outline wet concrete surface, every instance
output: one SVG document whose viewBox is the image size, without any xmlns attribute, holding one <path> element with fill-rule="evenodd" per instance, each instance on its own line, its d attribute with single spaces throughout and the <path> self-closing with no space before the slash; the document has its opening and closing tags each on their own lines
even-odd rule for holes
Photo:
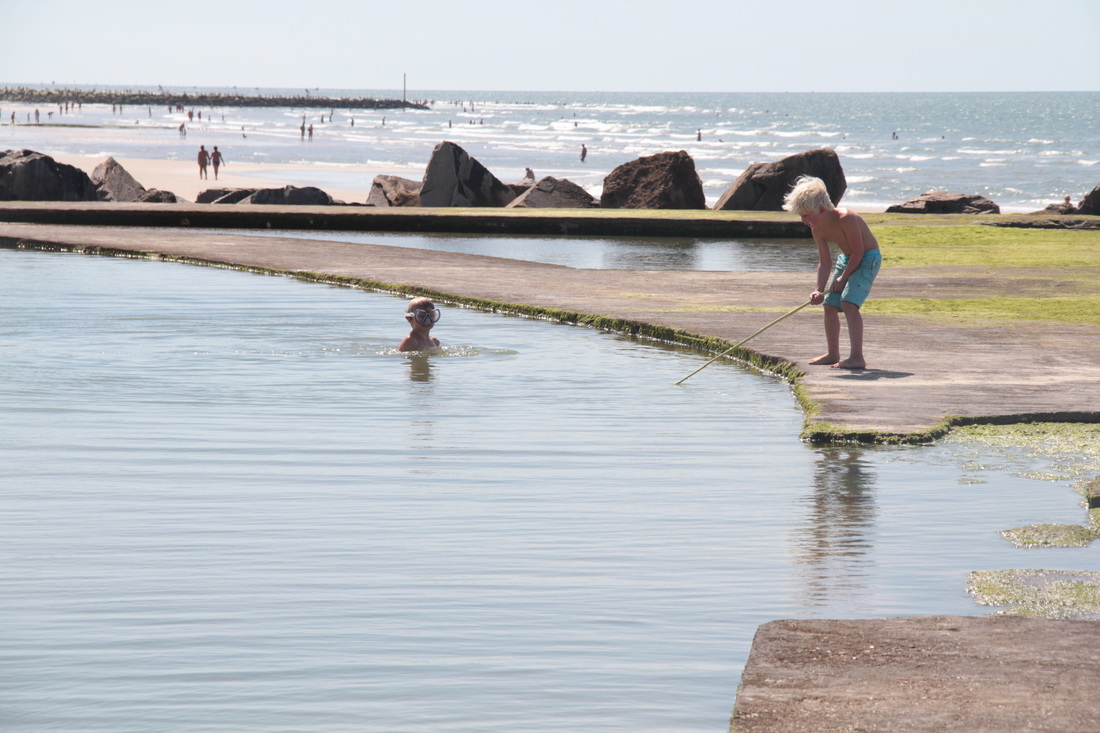
<svg viewBox="0 0 1100 733">
<path fill-rule="evenodd" d="M 736 733 L 822 733 L 828 731 L 865 731 L 919 733 L 1018 733 L 1024 731 L 1079 733 L 1100 730 L 1100 624 L 1094 621 L 1059 621 L 1013 617 L 940 616 L 860 620 L 780 620 L 759 627 L 740 685 L 730 728 Z"/>
</svg>

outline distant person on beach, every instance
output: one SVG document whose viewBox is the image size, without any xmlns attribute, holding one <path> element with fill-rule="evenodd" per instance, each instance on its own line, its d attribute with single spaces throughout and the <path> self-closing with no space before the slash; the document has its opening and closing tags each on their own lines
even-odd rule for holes
<svg viewBox="0 0 1100 733">
<path fill-rule="evenodd" d="M 208 179 L 207 168 L 210 158 L 209 154 L 205 149 L 204 145 L 200 145 L 200 150 L 198 153 L 197 158 L 199 169 L 199 173 L 200 179 Z"/>
<path fill-rule="evenodd" d="M 585 161 L 587 154 L 587 149 L 586 147 L 583 143 L 581 147 L 580 161 L 583 162 Z"/>
<path fill-rule="evenodd" d="M 179 136 L 181 139 L 186 137 L 186 131 L 185 124 L 181 123 L 178 128 Z"/>
<path fill-rule="evenodd" d="M 864 326 L 860 309 L 869 293 L 882 261 L 878 242 L 862 217 L 848 209 L 835 209 L 823 180 L 808 176 L 799 178 L 784 200 L 784 209 L 800 216 L 802 221 L 809 226 L 818 250 L 817 286 L 809 298 L 812 305 L 824 304 L 824 327 L 827 345 L 827 353 L 808 361 L 814 365 L 830 365 L 835 368 L 852 369 L 866 369 L 863 347 Z M 841 361 L 839 345 L 840 325 L 839 312 L 845 313 L 850 343 L 850 355 Z M 831 260 L 830 241 L 841 250 L 834 266 Z M 832 269 L 832 284 L 825 293 Z"/>
<path fill-rule="evenodd" d="M 313 140 L 313 126 L 314 125 L 310 124 L 307 129 L 308 138 L 309 142 Z"/>
<path fill-rule="evenodd" d="M 217 146 L 214 146 L 210 158 L 215 176 L 216 181 L 218 178 L 219 167 L 224 163 L 224 159 Z"/>
<path fill-rule="evenodd" d="M 405 312 L 405 316 L 411 327 L 411 331 L 398 346 L 397 351 L 401 352 L 420 351 L 427 351 L 440 345 L 440 341 L 436 338 L 431 336 L 430 331 L 441 315 L 440 311 L 434 306 L 434 302 L 430 298 L 420 297 L 409 302 Z"/>
<path fill-rule="evenodd" d="M 533 171 L 530 167 L 525 167 L 525 173 L 524 180 L 529 180 L 533 182 L 535 179 L 535 175 Z"/>
</svg>

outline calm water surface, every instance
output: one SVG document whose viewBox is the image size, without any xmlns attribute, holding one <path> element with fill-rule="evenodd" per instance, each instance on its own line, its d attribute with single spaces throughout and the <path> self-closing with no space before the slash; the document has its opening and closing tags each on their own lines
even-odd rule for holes
<svg viewBox="0 0 1100 733">
<path fill-rule="evenodd" d="M 719 239 L 644 237 L 624 238 L 529 236 L 499 236 L 440 234 L 419 234 L 337 231 L 221 230 L 236 235 L 309 238 L 330 241 L 352 242 L 507 258 L 587 269 L 626 269 L 763 272 L 813 272 L 818 265 L 818 252 L 812 238 L 733 240 Z"/>
<path fill-rule="evenodd" d="M 774 618 L 984 613 L 963 591 L 970 570 L 1009 567 L 1096 568 L 1097 549 L 1028 553 L 1001 540 L 997 530 L 1037 522 L 1083 522 L 1079 498 L 1066 484 L 1017 478 L 958 445 L 887 449 L 813 448 L 797 442 L 802 417 L 785 384 L 718 363 L 679 388 L 671 384 L 704 360 L 595 331 L 445 307 L 437 332 L 446 349 L 423 358 L 392 352 L 404 330 L 402 299 L 279 278 L 153 262 L 0 250 L 0 717 L 5 731 L 724 731 L 756 626 Z"/>
</svg>

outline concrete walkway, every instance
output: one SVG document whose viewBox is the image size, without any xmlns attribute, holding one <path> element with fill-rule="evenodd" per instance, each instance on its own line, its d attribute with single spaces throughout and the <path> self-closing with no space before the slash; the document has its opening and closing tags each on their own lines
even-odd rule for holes
<svg viewBox="0 0 1100 733">
<path fill-rule="evenodd" d="M 453 295 L 457 299 L 475 299 L 600 315 L 736 342 L 805 301 L 813 284 L 813 274 L 659 271 L 587 270 L 498 258 L 296 238 L 273 238 L 191 231 L 0 223 L 0 245 L 10 247 L 22 242 L 75 248 L 96 247 L 283 271 L 366 280 Z M 801 382 L 809 399 L 821 406 L 809 424 L 823 423 L 860 439 L 925 433 L 949 416 L 997 418 L 1010 422 L 1031 416 L 1048 419 L 1092 421 L 1100 417 L 1100 326 L 1023 321 L 993 326 L 929 322 L 917 317 L 868 316 L 865 350 L 869 369 L 853 371 L 807 366 L 806 360 L 824 351 L 820 311 L 810 307 L 763 333 L 747 345 L 756 352 L 805 368 Z M 1004 284 L 993 275 L 884 270 L 874 290 L 877 298 L 968 297 L 1002 292 Z M 1016 295 L 1049 292 L 1050 278 L 1037 275 L 1034 281 L 1014 279 Z"/>
</svg>

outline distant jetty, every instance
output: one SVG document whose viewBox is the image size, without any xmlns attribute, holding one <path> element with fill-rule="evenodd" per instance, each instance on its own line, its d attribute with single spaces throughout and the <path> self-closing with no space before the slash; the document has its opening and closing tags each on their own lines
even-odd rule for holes
<svg viewBox="0 0 1100 733">
<path fill-rule="evenodd" d="M 180 93 L 97 90 L 12 88 L 0 88 L 0 100 L 37 105 L 105 104 L 131 106 L 167 106 L 176 108 L 253 107 L 287 107 L 333 109 L 430 109 L 427 101 L 410 102 L 405 100 L 314 96 L 309 94 L 292 96 L 213 93 Z"/>
</svg>

